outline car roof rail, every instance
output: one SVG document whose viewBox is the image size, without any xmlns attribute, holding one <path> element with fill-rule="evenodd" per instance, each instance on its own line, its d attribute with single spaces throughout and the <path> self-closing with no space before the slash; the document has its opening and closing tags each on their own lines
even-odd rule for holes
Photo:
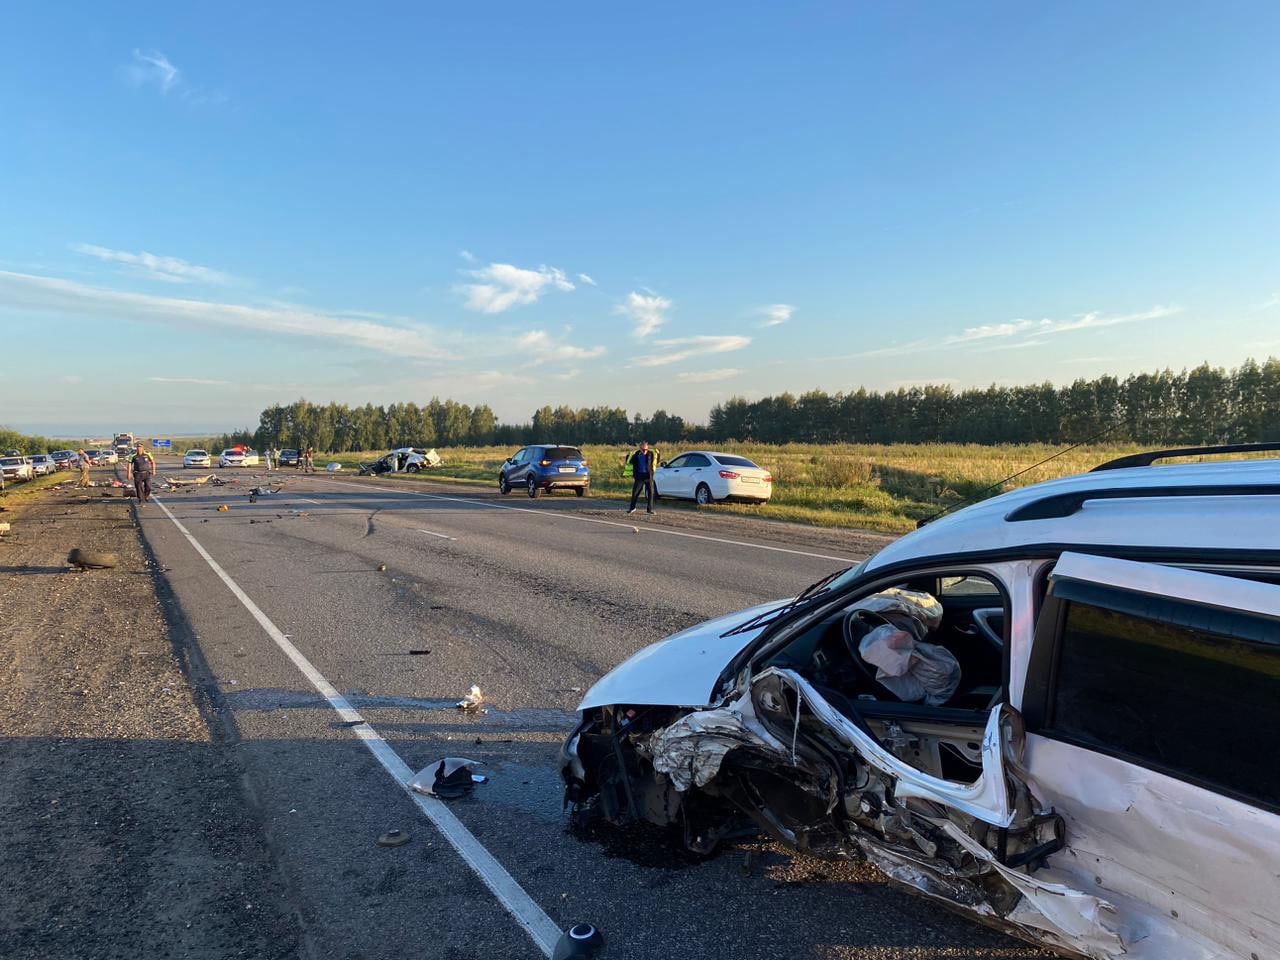
<svg viewBox="0 0 1280 960">
<path fill-rule="evenodd" d="M 1280 451 L 1280 442 L 1225 444 L 1155 450 L 1120 457 L 1095 466 L 1090 472 L 1095 472 L 1126 468 L 1151 466 L 1157 460 L 1182 457 L 1275 451 Z"/>
<path fill-rule="evenodd" d="M 1265 484 L 1193 485 L 1138 486 L 1090 489 L 1050 494 L 1030 501 L 1019 506 L 1006 515 L 1005 519 L 1010 522 L 1067 517 L 1079 511 L 1085 502 L 1106 499 L 1134 499 L 1147 498 L 1280 496 L 1280 483 Z"/>
</svg>

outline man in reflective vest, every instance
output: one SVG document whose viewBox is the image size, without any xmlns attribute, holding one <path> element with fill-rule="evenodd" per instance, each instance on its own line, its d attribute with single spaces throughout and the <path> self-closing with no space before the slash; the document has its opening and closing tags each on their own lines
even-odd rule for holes
<svg viewBox="0 0 1280 960">
<path fill-rule="evenodd" d="M 133 483 L 137 499 L 140 504 L 149 502 L 151 491 L 151 479 L 156 470 L 156 462 L 150 453 L 146 451 L 142 443 L 137 443 L 136 453 L 130 458 L 128 476 Z"/>
<path fill-rule="evenodd" d="M 638 449 L 629 456 L 624 465 L 624 476 L 630 474 L 633 480 L 632 493 L 628 513 L 634 513 L 639 495 L 642 490 L 646 492 L 647 507 L 646 511 L 649 515 L 654 513 L 654 470 L 657 463 L 657 450 L 651 450 L 647 441 L 643 441 Z"/>
</svg>

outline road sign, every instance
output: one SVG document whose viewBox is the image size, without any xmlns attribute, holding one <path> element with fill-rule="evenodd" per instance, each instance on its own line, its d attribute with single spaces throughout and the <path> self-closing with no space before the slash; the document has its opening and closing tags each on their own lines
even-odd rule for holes
<svg viewBox="0 0 1280 960">
<path fill-rule="evenodd" d="M 153 439 L 152 442 L 153 447 L 160 448 L 169 448 L 173 445 L 171 439 Z"/>
</svg>

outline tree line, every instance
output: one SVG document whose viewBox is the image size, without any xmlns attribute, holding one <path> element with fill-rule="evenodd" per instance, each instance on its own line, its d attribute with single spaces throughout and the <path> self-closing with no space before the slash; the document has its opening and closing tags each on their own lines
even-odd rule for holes
<svg viewBox="0 0 1280 960">
<path fill-rule="evenodd" d="M 1250 360 L 1231 370 L 1204 364 L 1190 370 L 1082 378 L 1062 387 L 1047 383 L 957 390 L 947 385 L 926 385 L 879 391 L 784 393 L 755 400 L 734 398 L 713 406 L 706 424 L 695 424 L 660 410 L 647 418 L 618 407 L 542 407 L 524 424 L 501 424 L 487 405 L 472 407 L 449 400 L 361 407 L 300 401 L 263 410 L 258 427 L 218 439 L 261 446 L 312 446 L 327 452 L 384 449 L 398 446 L 517 445 L 540 441 L 621 444 L 647 439 L 655 442 L 870 443 L 1070 443 L 1092 440 L 1166 445 L 1280 440 L 1280 359 Z"/>
<path fill-rule="evenodd" d="M 614 406 L 539 408 L 527 423 L 501 424 L 488 405 L 471 406 L 450 400 L 376 405 L 315 404 L 304 399 L 263 409 L 257 426 L 206 440 L 213 451 L 239 442 L 256 447 L 313 447 L 324 452 L 387 449 L 400 446 L 519 445 L 542 441 L 573 443 L 624 444 L 646 439 L 656 442 L 869 443 L 1072 443 L 1091 439 L 1161 445 L 1280 440 L 1280 360 L 1273 358 L 1261 363 L 1251 359 L 1231 370 L 1205 364 L 1189 370 L 1077 379 L 1068 385 L 1041 384 L 962 389 L 937 384 L 880 391 L 784 393 L 755 400 L 734 398 L 713 406 L 706 424 L 691 423 L 660 409 L 649 417 Z M 31 452 L 56 448 L 59 441 L 0 430 L 0 450 L 13 446 Z"/>
</svg>

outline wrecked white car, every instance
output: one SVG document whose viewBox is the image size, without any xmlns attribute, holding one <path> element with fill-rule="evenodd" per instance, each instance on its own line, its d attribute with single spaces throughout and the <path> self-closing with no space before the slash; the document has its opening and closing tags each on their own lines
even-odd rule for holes
<svg viewBox="0 0 1280 960">
<path fill-rule="evenodd" d="M 807 854 L 870 860 L 894 882 L 1030 941 L 1097 960 L 1258 960 L 1280 956 L 1280 622 L 1280 462 L 1259 460 L 1155 467 L 1153 461 L 1187 451 L 1164 451 L 1104 465 L 1093 472 L 1008 493 L 940 519 L 793 599 L 703 624 L 640 651 L 593 686 L 580 705 L 581 722 L 564 746 L 561 767 L 574 817 L 663 824 L 697 852 L 761 831 Z"/>
<path fill-rule="evenodd" d="M 359 475 L 377 475 L 397 473 L 416 473 L 422 470 L 440 467 L 445 463 L 435 449 L 405 447 L 392 450 L 372 463 L 362 465 L 359 469 Z"/>
</svg>

